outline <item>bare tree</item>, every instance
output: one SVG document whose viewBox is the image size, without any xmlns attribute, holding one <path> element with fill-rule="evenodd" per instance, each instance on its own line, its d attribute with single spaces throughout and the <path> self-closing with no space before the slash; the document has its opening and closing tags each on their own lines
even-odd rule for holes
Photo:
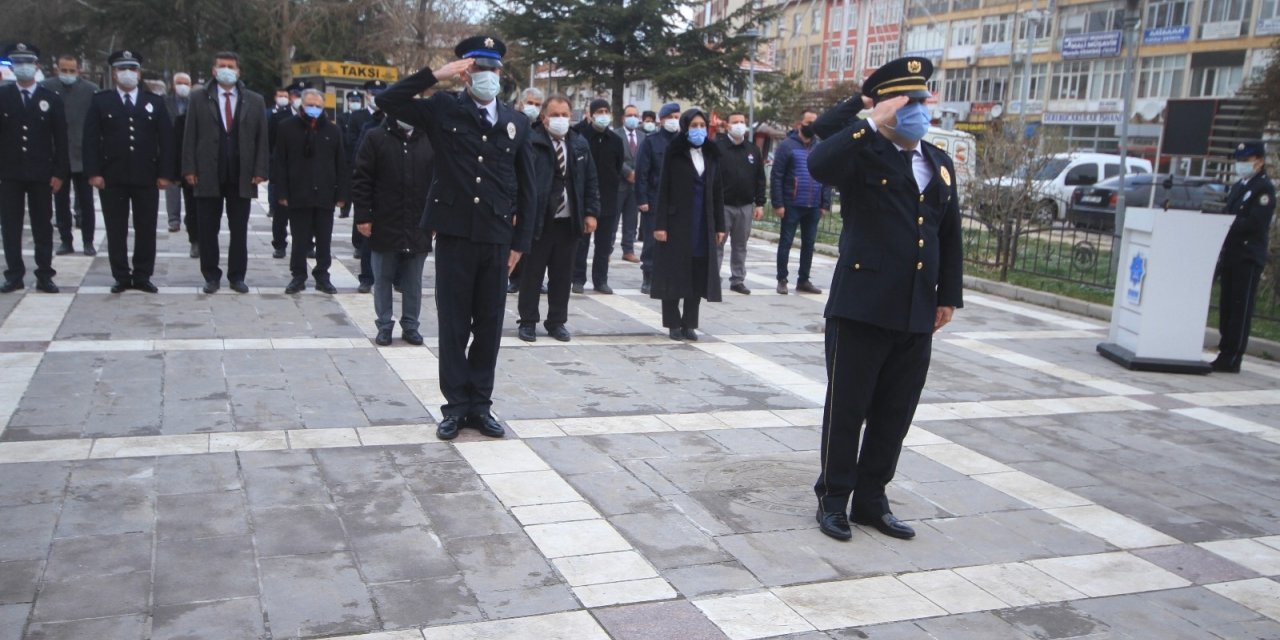
<svg viewBox="0 0 1280 640">
<path fill-rule="evenodd" d="M 456 43 L 474 30 L 474 13 L 466 0 L 372 0 L 371 9 L 377 14 L 368 34 L 385 51 L 388 63 L 406 70 L 414 70 L 452 58 L 452 49 Z"/>
</svg>

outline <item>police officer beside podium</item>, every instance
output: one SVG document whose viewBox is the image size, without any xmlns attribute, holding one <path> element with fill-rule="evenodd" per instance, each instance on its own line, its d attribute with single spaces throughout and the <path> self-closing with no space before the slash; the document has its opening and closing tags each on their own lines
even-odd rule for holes
<svg viewBox="0 0 1280 640">
<path fill-rule="evenodd" d="M 36 79 L 39 51 L 35 46 L 20 42 L 6 48 L 4 55 L 10 60 L 17 82 L 0 87 L 0 226 L 6 263 L 1 293 L 9 293 L 24 288 L 25 264 L 22 252 L 23 222 L 29 210 L 36 265 L 36 289 L 46 293 L 57 293 L 60 289 L 53 283 L 53 196 L 62 188 L 70 173 L 66 120 L 63 102 L 56 93 L 38 85 Z"/>
<path fill-rule="evenodd" d="M 116 87 L 94 93 L 85 122 L 84 141 L 85 172 L 91 185 L 99 190 L 107 234 L 109 259 L 114 282 L 110 292 L 119 293 L 131 288 L 150 293 L 159 291 L 151 281 L 155 266 L 159 192 L 167 187 L 174 170 L 173 126 L 162 97 L 139 89 L 142 56 L 130 50 L 120 50 L 108 56 Z M 134 248 L 131 271 L 128 246 L 131 212 L 134 232 Z"/>
<path fill-rule="evenodd" d="M 1219 261 L 1220 294 L 1219 307 L 1219 326 L 1220 330 L 1219 355 L 1211 364 L 1213 371 L 1238 374 L 1246 350 L 1259 280 L 1266 264 L 1270 225 L 1275 211 L 1275 187 L 1266 174 L 1264 142 L 1259 141 L 1240 143 L 1233 153 L 1238 181 L 1229 190 L 1225 212 L 1235 216 L 1224 242 Z"/>
<path fill-rule="evenodd" d="M 962 247 L 954 167 L 950 158 L 933 145 L 920 142 L 929 127 L 927 82 L 933 65 L 925 58 L 908 57 L 889 62 L 866 79 L 861 93 L 837 105 L 816 120 L 812 129 L 822 140 L 809 155 L 809 170 L 816 180 L 840 188 L 843 228 L 839 244 L 839 257 L 825 312 L 828 389 L 823 421 L 820 474 L 814 487 L 818 500 L 817 518 L 821 532 L 839 540 L 851 539 L 849 519 L 896 538 L 914 538 L 914 530 L 894 516 L 884 491 L 896 470 L 902 442 L 911 423 L 929 368 L 932 334 L 950 321 L 955 308 L 961 306 Z M 856 116 L 864 107 L 873 110 L 866 121 Z"/>
<path fill-rule="evenodd" d="M 473 427 L 491 438 L 504 436 L 504 428 L 490 413 L 509 273 L 531 245 L 535 211 L 535 192 L 529 118 L 497 99 L 505 45 L 495 38 L 481 35 L 465 39 L 454 50 L 459 59 L 433 71 L 427 67 L 397 82 L 378 97 L 378 105 L 388 116 L 426 132 L 437 155 L 422 225 L 436 235 L 436 301 L 439 330 L 439 367 L 441 391 L 446 400 L 436 436 L 447 441 L 457 436 L 461 427 Z M 459 76 L 468 86 L 463 92 L 441 91 L 422 101 L 415 97 L 440 82 Z"/>
</svg>

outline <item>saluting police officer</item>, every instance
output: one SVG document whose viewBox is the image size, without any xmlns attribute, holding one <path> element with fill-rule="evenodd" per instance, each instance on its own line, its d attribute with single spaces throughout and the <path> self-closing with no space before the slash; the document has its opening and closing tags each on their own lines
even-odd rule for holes
<svg viewBox="0 0 1280 640">
<path fill-rule="evenodd" d="M 1254 141 L 1239 144 L 1233 154 L 1238 181 L 1233 185 L 1228 195 L 1226 213 L 1236 216 L 1224 241 L 1219 260 L 1220 294 L 1219 311 L 1220 344 L 1218 357 L 1211 364 L 1213 371 L 1239 373 L 1249 336 L 1258 283 L 1267 260 L 1269 231 L 1275 208 L 1275 187 L 1266 174 L 1264 142 Z"/>
<path fill-rule="evenodd" d="M 505 430 L 490 413 L 508 276 L 522 255 L 530 249 L 534 220 L 535 192 L 529 118 L 497 100 L 505 45 L 494 37 L 476 36 L 462 41 L 454 50 L 459 59 L 435 71 L 425 68 L 397 82 L 378 97 L 378 105 L 388 116 L 425 131 L 438 154 L 422 225 L 436 234 L 436 300 L 439 330 L 439 367 L 441 390 L 446 400 L 436 435 L 445 440 L 455 438 L 461 426 L 471 426 L 492 437 L 501 437 Z M 468 87 L 464 92 L 438 92 L 424 101 L 414 98 L 439 82 L 460 76 Z"/>
<path fill-rule="evenodd" d="M 108 56 L 116 88 L 94 93 L 85 122 L 84 139 L 85 172 L 91 185 L 99 190 L 107 234 L 109 259 L 114 282 L 110 292 L 119 293 L 131 288 L 150 293 L 159 291 L 151 281 L 155 265 L 159 191 L 166 189 L 174 172 L 173 127 L 162 97 L 139 89 L 142 56 L 130 50 L 120 50 Z M 128 234 L 131 211 L 134 231 L 134 249 L 131 273 L 128 252 Z"/>
<path fill-rule="evenodd" d="M 841 541 L 851 537 L 847 506 L 855 523 L 872 526 L 886 535 L 907 539 L 916 533 L 892 514 L 884 489 L 893 477 L 903 441 L 916 409 L 930 362 L 932 334 L 948 323 L 961 301 L 962 244 L 954 167 L 948 155 L 930 144 L 920 144 L 931 120 L 924 101 L 931 96 L 926 86 L 933 69 L 928 59 L 908 57 L 889 62 L 865 80 L 863 91 L 826 112 L 812 126 L 822 140 L 809 155 L 809 170 L 816 180 L 840 188 L 843 224 L 837 266 L 825 311 L 828 384 L 821 449 L 822 469 L 814 488 L 819 502 L 817 517 L 822 532 Z M 873 110 L 865 121 L 855 115 L 865 107 Z M 864 420 L 867 427 L 859 450 L 859 436 Z"/>
<path fill-rule="evenodd" d="M 56 93 L 38 85 L 36 79 L 39 50 L 33 45 L 19 42 L 5 49 L 5 56 L 10 60 L 17 83 L 0 86 L 0 229 L 7 266 L 0 293 L 8 293 L 24 288 L 25 264 L 22 254 L 24 203 L 29 211 L 35 251 L 37 290 L 47 293 L 57 293 L 58 289 L 52 279 L 56 273 L 51 265 L 53 253 L 52 196 L 62 188 L 70 173 L 66 121 L 63 102 Z"/>
</svg>

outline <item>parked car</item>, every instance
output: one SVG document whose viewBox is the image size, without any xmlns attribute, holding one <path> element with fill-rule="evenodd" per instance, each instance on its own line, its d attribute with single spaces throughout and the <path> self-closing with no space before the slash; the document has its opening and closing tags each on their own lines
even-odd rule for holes
<svg viewBox="0 0 1280 640">
<path fill-rule="evenodd" d="M 1119 155 L 1088 152 L 1057 153 L 1039 162 L 1031 179 L 1036 201 L 1031 205 L 1035 208 L 1034 219 L 1045 222 L 1065 219 L 1068 206 L 1077 188 L 1093 186 L 1101 181 L 1118 176 L 1121 164 Z M 1149 160 L 1130 157 L 1126 163 L 1129 175 L 1151 174 L 1152 164 Z M 1021 183 L 1026 177 L 1026 167 L 1013 175 L 989 180 L 990 185 L 1003 187 Z"/>
<path fill-rule="evenodd" d="M 930 126 L 924 138 L 925 142 L 933 144 L 947 153 L 952 159 L 956 174 L 955 178 L 957 190 L 963 205 L 968 203 L 973 179 L 976 175 L 976 139 L 972 134 L 962 131 L 945 129 L 937 126 Z"/>
<path fill-rule="evenodd" d="M 1227 186 L 1205 177 L 1170 176 L 1166 174 L 1143 174 L 1126 177 L 1125 188 L 1127 206 L 1146 207 L 1150 203 L 1157 208 L 1178 209 L 1198 211 L 1219 212 L 1224 208 L 1227 191 Z M 1066 219 L 1075 226 L 1113 230 L 1119 191 L 1118 176 L 1094 186 L 1075 190 Z M 1151 198 L 1153 185 L 1155 190 L 1154 199 Z"/>
</svg>

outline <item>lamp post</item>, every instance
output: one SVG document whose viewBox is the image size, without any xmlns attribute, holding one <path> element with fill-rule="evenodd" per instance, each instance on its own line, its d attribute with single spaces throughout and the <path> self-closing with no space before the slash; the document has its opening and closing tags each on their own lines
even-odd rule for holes
<svg viewBox="0 0 1280 640">
<path fill-rule="evenodd" d="M 1030 89 L 1034 43 L 1036 39 L 1034 31 L 1039 23 L 1040 15 L 1036 8 L 1036 0 L 1031 0 L 1030 10 L 1024 14 L 1023 19 L 1027 25 L 1024 31 L 1026 42 L 1023 62 L 1022 79 L 1021 104 L 1019 112 L 1019 121 L 1020 135 L 1026 136 L 1026 127 L 1027 113 L 1030 100 Z"/>
<path fill-rule="evenodd" d="M 1138 42 L 1138 28 L 1140 21 L 1138 0 L 1127 0 L 1122 27 L 1122 41 L 1126 49 L 1122 78 L 1123 107 L 1119 130 L 1119 144 L 1120 166 L 1117 182 L 1117 200 L 1111 259 L 1112 272 L 1116 273 L 1119 266 L 1119 252 L 1125 220 L 1126 208 L 1126 178 L 1127 172 L 1129 120 L 1133 105 L 1133 78 Z"/>
<path fill-rule="evenodd" d="M 755 80 L 755 63 L 756 55 L 760 33 L 754 28 L 742 33 L 742 36 L 751 39 L 751 49 L 749 59 L 749 73 L 747 93 L 748 111 L 748 129 L 754 132 Z M 754 139 L 754 133 L 752 134 L 752 139 Z"/>
</svg>

